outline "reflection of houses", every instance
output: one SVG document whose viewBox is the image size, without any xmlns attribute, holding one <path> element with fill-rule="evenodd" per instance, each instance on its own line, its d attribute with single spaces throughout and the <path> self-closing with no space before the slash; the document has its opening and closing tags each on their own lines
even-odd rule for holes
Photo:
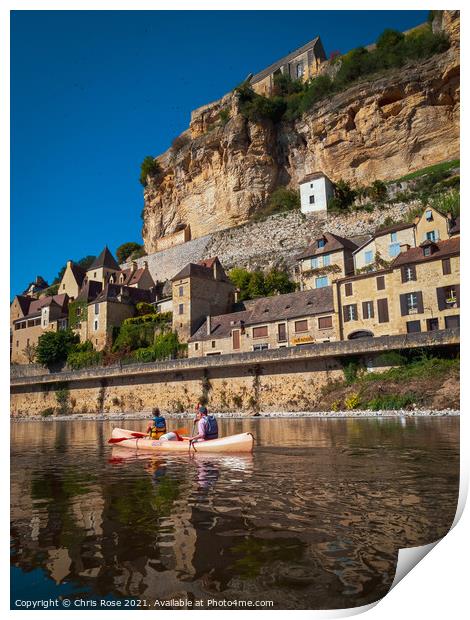
<svg viewBox="0 0 470 620">
<path fill-rule="evenodd" d="M 293 80 L 297 80 L 306 81 L 318 74 L 319 67 L 326 59 L 325 52 L 320 37 L 316 37 L 307 43 L 248 79 L 254 91 L 262 95 L 269 96 L 273 94 L 275 87 L 275 79 L 276 75 L 283 75 L 288 76 Z"/>
</svg>

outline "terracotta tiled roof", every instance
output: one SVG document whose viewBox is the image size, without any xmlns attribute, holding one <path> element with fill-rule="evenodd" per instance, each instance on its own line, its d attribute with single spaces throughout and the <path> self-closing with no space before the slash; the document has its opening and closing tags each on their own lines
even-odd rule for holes
<svg viewBox="0 0 470 620">
<path fill-rule="evenodd" d="M 439 259 L 446 257 L 450 255 L 458 254 L 460 250 L 460 238 L 456 237 L 447 240 L 443 240 L 435 243 L 432 242 L 428 243 L 424 242 L 420 247 L 411 248 L 407 251 L 399 254 L 393 262 L 391 266 L 394 268 L 402 265 Z M 430 256 L 424 256 L 423 248 L 430 245 L 435 248 Z"/>
<path fill-rule="evenodd" d="M 414 223 L 399 223 L 377 230 L 373 235 L 373 239 L 393 232 L 397 232 L 403 230 L 414 227 Z"/>
<path fill-rule="evenodd" d="M 44 307 L 48 306 L 54 303 L 61 307 L 67 304 L 68 298 L 67 294 L 57 294 L 59 295 L 45 297 L 41 299 L 36 300 L 32 300 L 32 301 L 29 307 L 29 314 L 37 313 L 39 311 Z"/>
<path fill-rule="evenodd" d="M 323 177 L 328 178 L 323 172 L 319 171 L 308 174 L 298 183 L 301 184 Z"/>
<path fill-rule="evenodd" d="M 357 249 L 357 244 L 350 240 L 328 232 L 325 232 L 323 236 L 326 244 L 322 247 L 318 247 L 318 241 L 323 238 L 321 237 L 312 242 L 302 253 L 297 256 L 297 260 L 325 254 L 335 251 L 345 249 L 353 250 Z"/>
<path fill-rule="evenodd" d="M 189 341 L 208 340 L 218 338 L 229 337 L 234 322 L 244 321 L 245 325 L 251 325 L 269 323 L 275 321 L 326 313 L 334 310 L 332 286 L 317 289 L 261 298 L 245 302 L 246 309 L 243 311 L 221 315 L 211 317 L 211 335 L 207 334 L 206 321 L 193 335 Z"/>
<path fill-rule="evenodd" d="M 119 281 L 122 274 L 124 277 L 122 284 L 126 286 L 130 286 L 139 282 L 141 278 L 147 270 L 144 268 L 138 268 L 133 272 L 131 268 L 126 268 L 115 274 L 115 279 L 117 280 L 116 284 L 122 283 Z"/>
</svg>

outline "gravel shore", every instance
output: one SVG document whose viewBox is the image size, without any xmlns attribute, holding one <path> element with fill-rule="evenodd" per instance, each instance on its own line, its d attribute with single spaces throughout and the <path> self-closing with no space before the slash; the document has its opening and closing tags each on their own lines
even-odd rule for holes
<svg viewBox="0 0 470 620">
<path fill-rule="evenodd" d="M 210 412 L 215 416 L 222 419 L 245 418 L 249 419 L 256 418 L 363 418 L 437 417 L 459 416 L 461 411 L 452 409 L 436 410 L 421 409 L 423 410 L 386 410 L 374 411 L 366 410 L 305 412 L 267 412 L 256 414 L 240 412 Z M 152 417 L 151 412 L 145 413 L 126 413 L 86 414 L 55 415 L 46 417 L 37 416 L 17 416 L 11 417 L 11 421 L 16 423 L 23 422 L 48 422 L 65 420 L 70 421 L 74 420 L 85 421 L 114 421 L 147 420 Z M 194 413 L 163 413 L 167 417 L 173 419 L 194 419 Z"/>
</svg>

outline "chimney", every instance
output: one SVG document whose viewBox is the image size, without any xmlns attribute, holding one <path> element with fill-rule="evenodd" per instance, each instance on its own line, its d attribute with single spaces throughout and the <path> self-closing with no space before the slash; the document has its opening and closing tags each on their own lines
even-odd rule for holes
<svg viewBox="0 0 470 620">
<path fill-rule="evenodd" d="M 71 260 L 67 260 L 67 268 L 71 268 L 72 264 L 72 261 Z"/>
<path fill-rule="evenodd" d="M 143 261 L 143 267 L 144 269 L 148 269 L 148 263 L 147 261 Z"/>
<path fill-rule="evenodd" d="M 134 273 L 137 269 L 137 263 L 134 259 L 131 264 L 131 273 Z"/>
<path fill-rule="evenodd" d="M 211 316 L 209 315 L 207 315 L 206 319 L 207 335 L 210 335 L 211 333 Z"/>
<path fill-rule="evenodd" d="M 410 244 L 406 243 L 402 243 L 401 245 L 400 243 L 400 253 L 402 253 L 407 252 L 410 248 Z"/>
</svg>

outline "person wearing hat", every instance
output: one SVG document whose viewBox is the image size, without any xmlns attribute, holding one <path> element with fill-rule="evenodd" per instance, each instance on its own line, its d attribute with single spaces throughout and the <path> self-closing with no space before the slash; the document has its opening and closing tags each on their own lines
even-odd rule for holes
<svg viewBox="0 0 470 620">
<path fill-rule="evenodd" d="M 166 425 L 166 421 L 164 417 L 160 415 L 160 411 L 157 407 L 152 410 L 153 419 L 148 425 L 146 432 L 151 439 L 159 439 L 167 433 Z"/>
<path fill-rule="evenodd" d="M 198 424 L 198 434 L 190 438 L 190 442 L 204 441 L 218 438 L 218 426 L 216 418 L 212 415 L 208 415 L 208 411 L 205 405 L 198 404 L 196 411 L 196 421 Z"/>
</svg>

